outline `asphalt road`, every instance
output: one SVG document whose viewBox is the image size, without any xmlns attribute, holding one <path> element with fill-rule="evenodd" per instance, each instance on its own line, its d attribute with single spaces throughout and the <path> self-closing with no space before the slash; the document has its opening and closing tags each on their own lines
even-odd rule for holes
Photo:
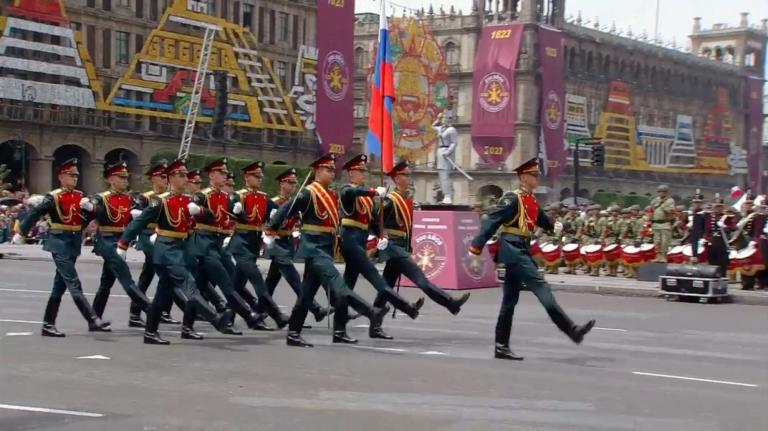
<svg viewBox="0 0 768 431">
<path fill-rule="evenodd" d="M 658 299 L 558 293 L 558 300 L 578 323 L 596 317 L 598 326 L 581 346 L 574 345 L 556 330 L 532 295 L 522 294 L 513 331 L 513 349 L 527 358 L 523 363 L 492 360 L 493 331 L 500 293 L 497 289 L 476 291 L 458 318 L 429 302 L 416 322 L 402 316 L 384 323 L 395 341 L 368 340 L 364 318 L 351 323 L 351 334 L 361 339 L 357 347 L 332 345 L 326 323 L 304 332 L 317 346 L 311 350 L 285 347 L 283 333 L 247 332 L 241 337 L 219 335 L 206 324 L 197 324 L 208 338 L 200 343 L 178 339 L 178 333 L 168 332 L 171 347 L 142 345 L 141 330 L 127 329 L 127 299 L 117 285 L 106 312 L 114 327 L 113 334 L 90 334 L 69 298 L 63 302 L 58 327 L 69 335 L 63 339 L 45 339 L 37 335 L 53 272 L 50 262 L 0 261 L 0 431 L 37 430 L 180 430 L 493 430 L 768 430 L 768 315 L 764 307 L 734 304 L 713 305 L 667 302 Z M 87 293 L 96 290 L 100 268 L 90 263 L 78 266 Z M 278 288 L 277 302 L 290 307 L 295 297 L 286 285 Z M 358 289 L 370 298 L 372 289 L 362 281 Z M 415 299 L 420 292 L 408 289 L 406 296 Z M 166 331 L 178 331 L 178 327 L 164 326 Z"/>
</svg>

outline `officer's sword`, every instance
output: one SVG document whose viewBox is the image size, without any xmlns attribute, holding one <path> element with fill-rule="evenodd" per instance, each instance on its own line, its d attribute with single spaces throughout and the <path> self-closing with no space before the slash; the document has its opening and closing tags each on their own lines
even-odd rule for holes
<svg viewBox="0 0 768 431">
<path fill-rule="evenodd" d="M 445 157 L 445 159 L 449 161 L 456 170 L 466 177 L 469 181 L 473 181 L 473 177 L 471 176 L 462 169 L 449 157 Z"/>
</svg>

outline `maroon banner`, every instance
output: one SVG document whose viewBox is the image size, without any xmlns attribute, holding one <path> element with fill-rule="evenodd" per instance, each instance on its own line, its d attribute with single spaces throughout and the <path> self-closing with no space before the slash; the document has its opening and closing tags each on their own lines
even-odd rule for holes
<svg viewBox="0 0 768 431">
<path fill-rule="evenodd" d="M 332 152 L 344 159 L 347 152 L 351 151 L 354 130 L 353 107 L 353 75 L 354 71 L 353 56 L 354 24 L 355 0 L 328 0 L 317 2 L 317 28 L 323 30 L 317 32 L 318 61 L 317 73 L 316 129 L 323 152 Z"/>
<path fill-rule="evenodd" d="M 473 77 L 473 94 L 471 135 L 473 147 L 483 161 L 490 164 L 501 164 L 507 159 L 514 147 L 515 139 L 516 106 L 515 89 L 515 71 L 523 29 L 522 24 L 515 24 L 487 26 L 482 28 L 475 59 Z"/>
<path fill-rule="evenodd" d="M 761 193 L 765 192 L 762 188 L 762 175 L 764 167 L 762 165 L 763 158 L 762 151 L 762 129 L 763 115 L 762 92 L 763 82 L 762 78 L 754 76 L 747 76 L 745 84 L 747 104 L 747 110 L 745 122 L 745 140 L 747 152 L 748 182 L 749 187 L 756 193 Z"/>
<path fill-rule="evenodd" d="M 566 164 L 566 149 L 564 137 L 564 95 L 565 91 L 563 50 L 564 38 L 561 31 L 548 27 L 540 26 L 539 31 L 539 39 L 542 89 L 541 94 L 541 111 L 540 115 L 541 133 L 540 151 L 546 164 L 546 171 L 547 176 L 554 179 L 562 172 Z"/>
</svg>

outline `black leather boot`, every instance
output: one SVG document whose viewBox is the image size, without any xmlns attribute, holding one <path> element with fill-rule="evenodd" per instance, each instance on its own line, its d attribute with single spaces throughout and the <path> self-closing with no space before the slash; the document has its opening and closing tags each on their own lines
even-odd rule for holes
<svg viewBox="0 0 768 431">
<path fill-rule="evenodd" d="M 522 356 L 517 355 L 511 351 L 508 345 L 499 343 L 495 343 L 494 357 L 498 359 L 514 360 L 521 361 L 524 359 Z"/>
<path fill-rule="evenodd" d="M 379 326 L 375 327 L 371 326 L 370 328 L 369 326 L 369 337 L 373 339 L 379 339 L 392 340 L 393 338 L 392 336 L 388 334 Z"/>
<path fill-rule="evenodd" d="M 287 333 L 286 342 L 287 346 L 302 347 L 314 347 L 313 345 L 302 338 L 300 333 L 292 331 Z"/>
<path fill-rule="evenodd" d="M 290 316 L 288 316 L 284 314 L 279 314 L 274 318 L 272 319 L 276 321 L 277 329 L 282 329 L 286 327 L 289 324 L 290 320 Z"/>
<path fill-rule="evenodd" d="M 415 320 L 419 315 L 419 311 L 423 306 L 425 302 L 425 301 L 424 297 L 420 297 L 418 300 L 411 305 L 412 309 L 410 313 L 408 315 L 411 319 Z"/>
<path fill-rule="evenodd" d="M 168 345 L 171 343 L 164 339 L 156 332 L 144 332 L 144 344 L 161 345 Z"/>
<path fill-rule="evenodd" d="M 201 334 L 196 332 L 192 327 L 182 326 L 181 331 L 181 338 L 184 339 L 197 340 L 201 340 L 204 338 Z"/>
<path fill-rule="evenodd" d="M 458 298 L 453 300 L 451 306 L 450 312 L 454 315 L 458 315 L 460 311 L 462 306 L 466 303 L 470 296 L 470 295 L 469 291 Z"/>
<path fill-rule="evenodd" d="M 160 319 L 160 323 L 163 324 L 179 325 L 181 322 L 175 319 L 167 312 L 162 312 Z"/>
<path fill-rule="evenodd" d="M 129 315 L 129 317 L 128 326 L 134 328 L 145 328 L 146 326 L 145 322 L 142 320 L 140 315 Z"/>
<path fill-rule="evenodd" d="M 353 344 L 357 344 L 358 340 L 349 336 L 345 331 L 334 331 L 332 343 Z"/>
<path fill-rule="evenodd" d="M 220 332 L 224 334 L 231 335 L 242 335 L 242 331 L 238 334 L 239 331 L 235 330 L 233 326 L 234 313 L 231 309 L 227 309 L 222 312 L 217 314 L 217 316 L 214 321 L 215 323 L 215 328 Z"/>
<path fill-rule="evenodd" d="M 41 330 L 41 335 L 45 337 L 65 337 L 66 335 L 65 333 L 61 332 L 56 328 L 54 324 L 50 323 L 44 323 Z"/>
<path fill-rule="evenodd" d="M 112 332 L 111 325 L 111 321 L 102 321 L 99 317 L 94 317 L 89 321 L 88 328 L 89 332 Z"/>
<path fill-rule="evenodd" d="M 267 314 L 257 314 L 252 312 L 249 317 L 246 321 L 248 327 L 253 330 L 260 331 L 274 331 L 274 328 L 270 327 L 265 321 Z"/>
<path fill-rule="evenodd" d="M 330 313 L 330 309 L 322 306 L 312 312 L 313 315 L 316 322 L 320 322 L 327 317 Z"/>
<path fill-rule="evenodd" d="M 589 321 L 584 325 L 578 325 L 574 326 L 569 335 L 573 342 L 579 345 L 583 340 L 584 336 L 591 331 L 591 329 L 595 326 L 596 322 L 594 319 Z"/>
</svg>

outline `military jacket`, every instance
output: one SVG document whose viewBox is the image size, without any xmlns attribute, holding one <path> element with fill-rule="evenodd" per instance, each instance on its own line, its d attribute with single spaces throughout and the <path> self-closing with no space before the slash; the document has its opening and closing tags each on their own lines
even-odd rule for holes
<svg viewBox="0 0 768 431">
<path fill-rule="evenodd" d="M 670 229 L 675 217 L 673 215 L 675 207 L 674 199 L 668 197 L 663 200 L 657 196 L 649 203 L 653 210 L 651 222 L 655 228 Z"/>
<path fill-rule="evenodd" d="M 40 204 L 32 208 L 18 224 L 16 231 L 25 236 L 39 219 L 48 214 L 50 221 L 49 238 L 44 242 L 43 249 L 52 253 L 79 257 L 81 248 L 81 230 L 91 219 L 90 215 L 81 213 L 79 205 L 84 193 L 78 190 L 57 189 L 47 193 Z"/>
<path fill-rule="evenodd" d="M 230 234 L 232 226 L 228 209 L 229 199 L 226 193 L 212 187 L 208 187 L 192 195 L 191 201 L 201 208 L 201 212 L 194 217 L 195 221 L 194 227 L 195 233 L 191 238 L 190 251 L 193 256 L 200 257 L 210 254 L 221 254 L 223 250 L 223 239 Z"/>
<path fill-rule="evenodd" d="M 235 231 L 229 245 L 229 250 L 233 255 L 246 254 L 258 256 L 261 244 L 261 234 L 264 223 L 266 222 L 271 211 L 278 208 L 277 204 L 269 198 L 267 194 L 261 191 L 256 191 L 247 189 L 243 189 L 231 194 L 229 198 L 229 211 L 232 212 L 234 205 L 239 202 L 243 207 L 243 211 L 239 214 L 235 214 Z"/>
<path fill-rule="evenodd" d="M 295 244 L 292 236 L 293 232 L 299 221 L 299 213 L 295 213 L 285 218 L 279 230 L 276 231 L 276 237 L 273 245 L 265 250 L 264 257 L 287 257 L 292 259 L 295 252 Z M 279 196 L 275 196 L 271 200 L 277 209 L 287 202 L 289 206 L 292 201 L 290 197 L 286 198 Z"/>
<path fill-rule="evenodd" d="M 130 222 L 120 238 L 119 246 L 125 249 L 131 241 L 152 223 L 156 225 L 157 238 L 154 245 L 153 263 L 160 265 L 183 265 L 187 263 L 185 259 L 186 240 L 192 228 L 192 218 L 189 213 L 187 205 L 191 202 L 189 195 L 167 192 L 152 197 L 148 206 L 143 210 L 141 214 Z"/>
<path fill-rule="evenodd" d="M 382 201 L 382 227 L 385 231 L 388 238 L 389 246 L 384 250 L 379 251 L 379 258 L 385 261 L 391 258 L 409 258 L 411 254 L 411 246 L 413 223 L 413 218 L 414 206 L 412 198 L 409 193 L 402 193 L 394 189 Z"/>
</svg>

